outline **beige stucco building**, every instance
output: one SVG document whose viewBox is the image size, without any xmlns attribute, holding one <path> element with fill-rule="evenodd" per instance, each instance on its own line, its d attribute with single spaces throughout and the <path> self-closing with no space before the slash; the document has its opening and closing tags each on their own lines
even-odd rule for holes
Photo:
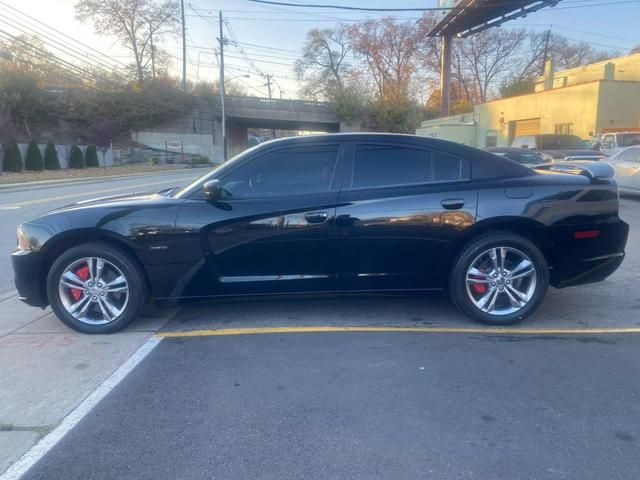
<svg viewBox="0 0 640 480">
<path fill-rule="evenodd" d="M 415 133 L 419 135 L 450 140 L 477 147 L 494 146 L 509 146 L 516 135 L 543 133 L 572 133 L 586 140 L 596 133 L 605 130 L 640 129 L 640 52 L 576 68 L 555 72 L 551 61 L 546 64 L 545 75 L 536 80 L 534 93 L 494 101 L 476 105 L 473 113 L 452 116 L 425 121 Z"/>
</svg>

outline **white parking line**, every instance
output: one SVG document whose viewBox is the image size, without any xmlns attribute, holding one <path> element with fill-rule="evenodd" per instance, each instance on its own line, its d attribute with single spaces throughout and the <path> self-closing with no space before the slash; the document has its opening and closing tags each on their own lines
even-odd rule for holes
<svg viewBox="0 0 640 480">
<path fill-rule="evenodd" d="M 59 426 L 45 436 L 0 476 L 0 480 L 17 480 L 21 477 L 36 463 L 43 457 L 107 395 L 160 343 L 162 338 L 153 336 L 142 345 L 131 357 L 63 419 Z"/>
</svg>

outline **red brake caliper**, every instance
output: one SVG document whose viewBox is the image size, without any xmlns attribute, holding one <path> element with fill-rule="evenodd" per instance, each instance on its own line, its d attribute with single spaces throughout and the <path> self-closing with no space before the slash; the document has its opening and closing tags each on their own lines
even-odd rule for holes
<svg viewBox="0 0 640 480">
<path fill-rule="evenodd" d="M 84 281 L 89 278 L 89 269 L 86 265 L 79 268 L 73 273 L 77 276 Z M 83 293 L 82 289 L 72 288 L 71 287 L 70 292 L 73 298 L 77 301 L 79 300 Z"/>
<path fill-rule="evenodd" d="M 476 283 L 471 286 L 474 291 L 478 294 L 483 294 L 485 293 L 487 289 L 486 284 L 482 283 Z M 473 278 L 483 279 L 483 277 L 470 275 Z"/>
</svg>

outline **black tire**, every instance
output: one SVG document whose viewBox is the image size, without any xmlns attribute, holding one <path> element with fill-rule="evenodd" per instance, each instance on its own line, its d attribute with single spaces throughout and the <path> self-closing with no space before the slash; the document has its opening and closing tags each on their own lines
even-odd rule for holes
<svg viewBox="0 0 640 480">
<path fill-rule="evenodd" d="M 53 263 L 48 273 L 46 285 L 48 298 L 53 311 L 60 320 L 71 328 L 80 332 L 91 334 L 99 334 L 112 333 L 122 329 L 135 319 L 147 303 L 148 295 L 148 287 L 140 267 L 127 253 L 106 243 L 98 242 L 92 242 L 73 247 L 61 254 Z M 101 324 L 90 324 L 79 320 L 67 311 L 60 297 L 59 286 L 60 279 L 66 268 L 74 262 L 85 257 L 99 257 L 110 262 L 117 267 L 125 278 L 129 289 L 129 297 L 122 313 L 109 323 Z"/>
<path fill-rule="evenodd" d="M 521 321 L 535 312 L 543 301 L 549 284 L 549 278 L 548 265 L 544 256 L 534 244 L 523 236 L 506 232 L 498 232 L 482 235 L 472 239 L 462 247 L 454 261 L 449 280 L 449 286 L 450 296 L 455 306 L 469 317 L 481 323 L 492 325 L 510 325 Z M 467 273 L 473 262 L 484 252 L 498 247 L 505 247 L 515 249 L 525 254 L 529 258 L 535 269 L 535 286 L 528 302 L 520 309 L 514 312 L 501 315 L 489 313 L 482 310 L 473 302 L 467 289 Z"/>
</svg>

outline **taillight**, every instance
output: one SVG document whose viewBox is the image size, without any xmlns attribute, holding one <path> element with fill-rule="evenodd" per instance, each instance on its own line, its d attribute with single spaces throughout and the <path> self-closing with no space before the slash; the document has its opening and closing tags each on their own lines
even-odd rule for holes
<svg viewBox="0 0 640 480">
<path fill-rule="evenodd" d="M 600 234 L 600 230 L 589 230 L 585 231 L 578 231 L 574 232 L 574 238 L 577 239 L 597 238 Z"/>
</svg>

